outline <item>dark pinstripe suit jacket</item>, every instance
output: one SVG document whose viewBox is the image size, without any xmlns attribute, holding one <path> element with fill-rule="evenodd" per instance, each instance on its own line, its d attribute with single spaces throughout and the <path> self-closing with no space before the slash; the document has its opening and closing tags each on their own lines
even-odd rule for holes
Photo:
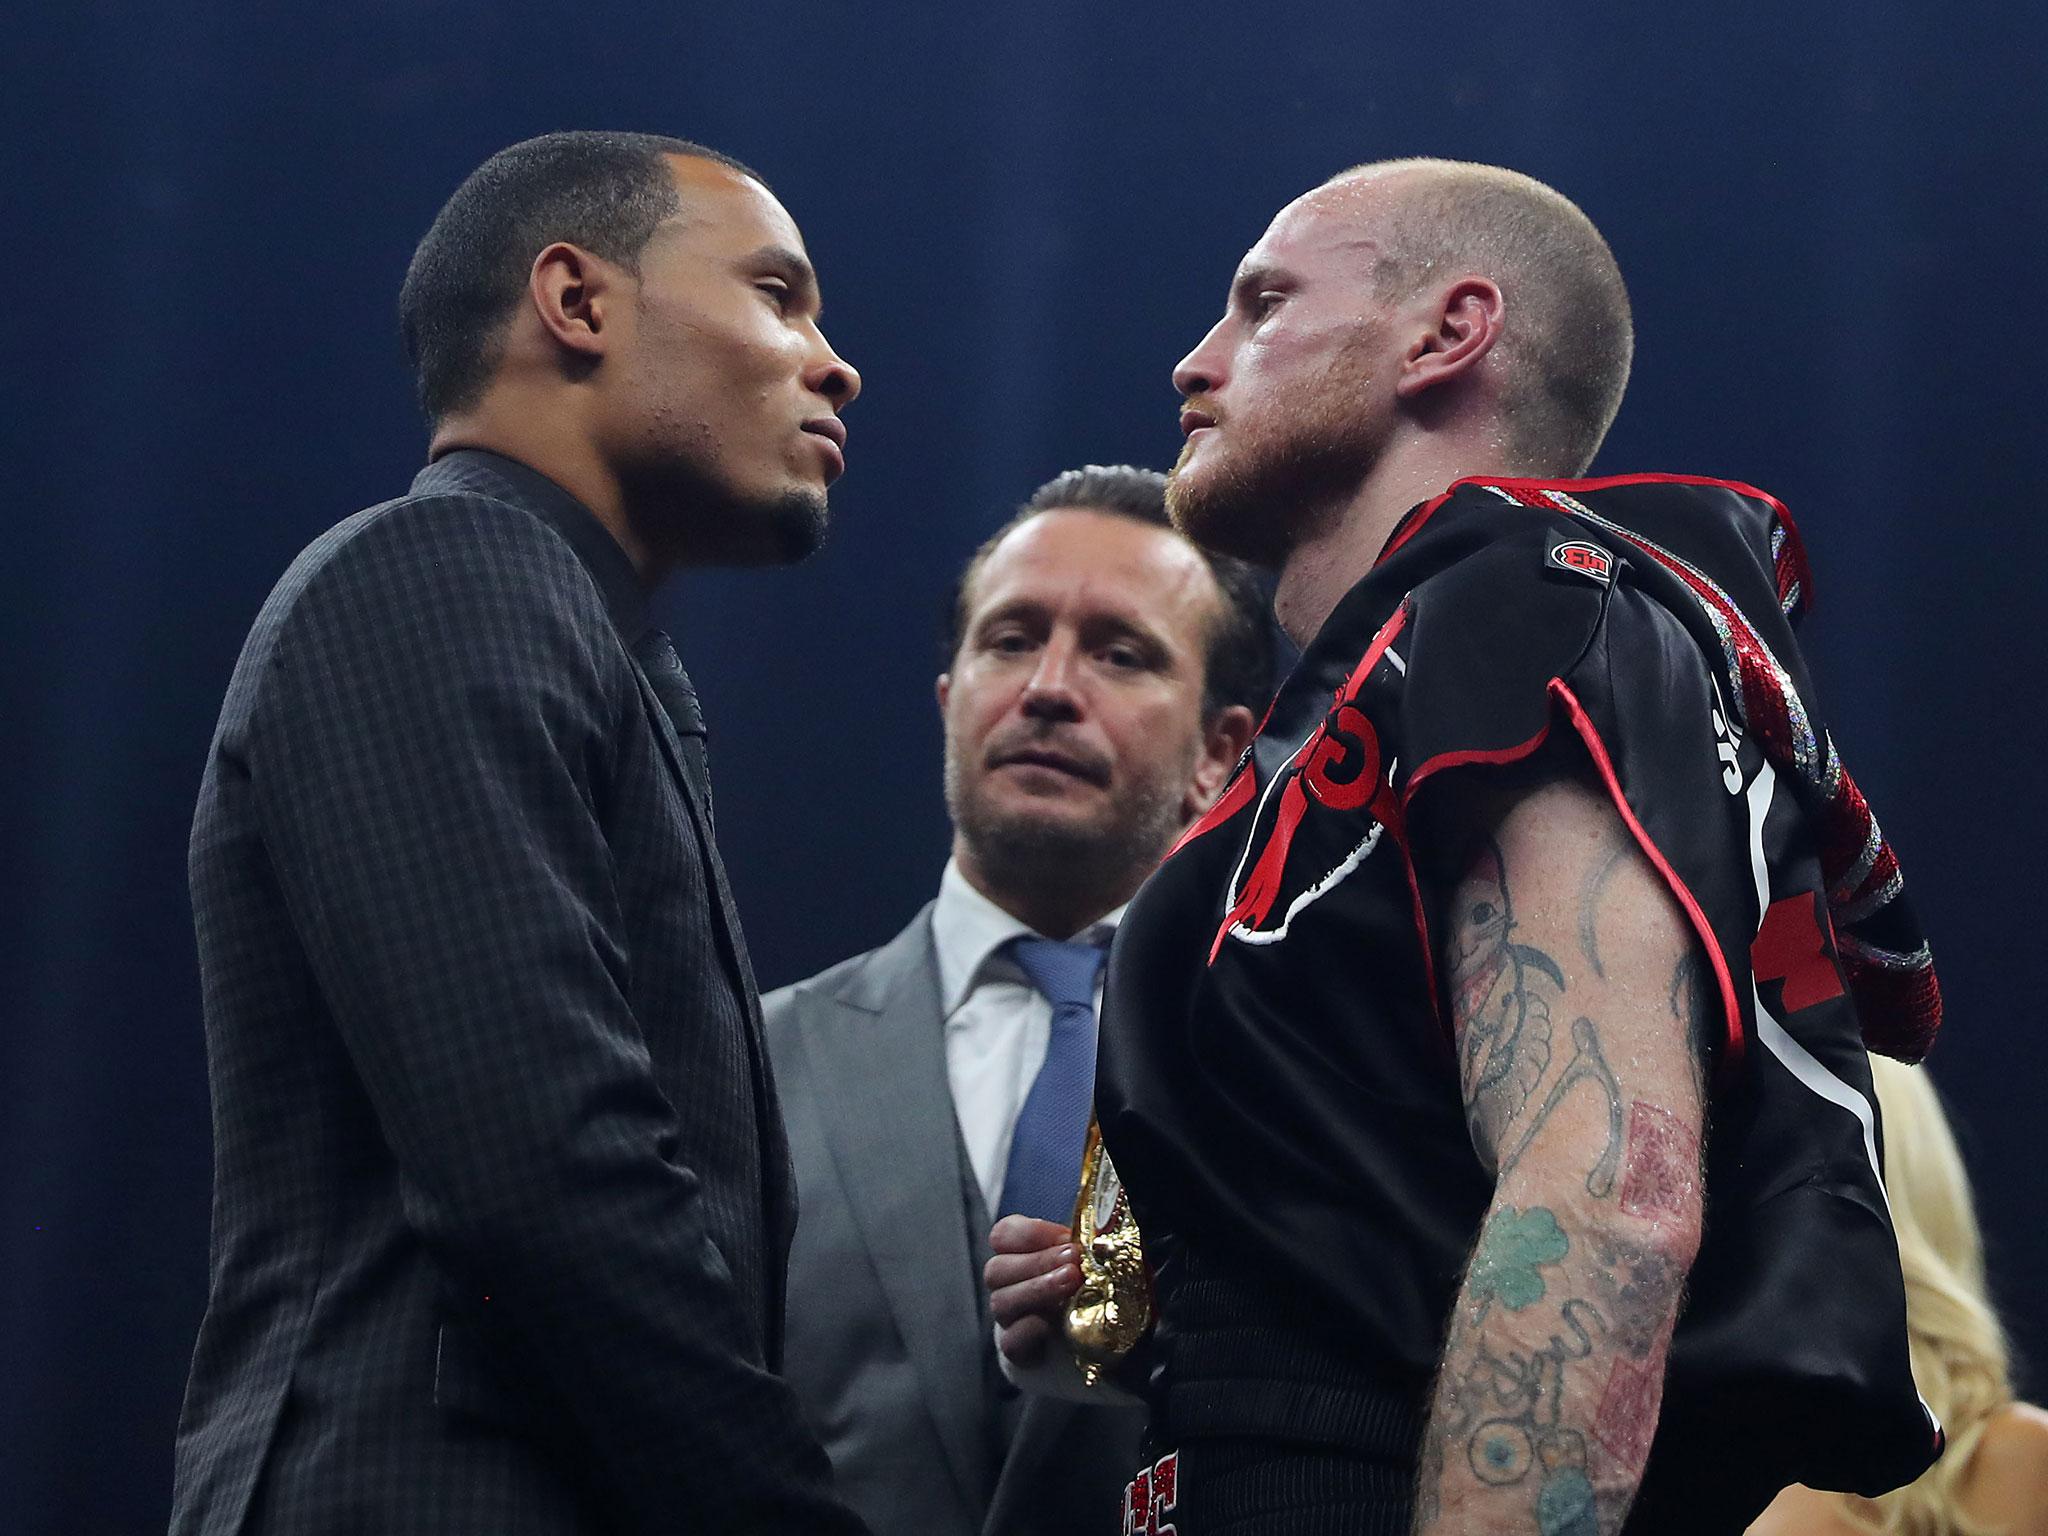
<svg viewBox="0 0 2048 1536">
<path fill-rule="evenodd" d="M 860 1529 L 830 1497 L 828 1467 L 777 1375 L 794 1193 L 751 973 L 705 814 L 705 785 L 688 781 L 674 729 L 628 649 L 641 601 L 628 560 L 586 509 L 540 475 L 497 455 L 458 451 L 422 471 L 409 496 L 351 517 L 308 547 L 264 605 L 235 671 L 203 780 L 190 854 L 214 1110 L 216 1181 L 210 1288 L 178 1435 L 173 1533 L 656 1533 Z"/>
</svg>

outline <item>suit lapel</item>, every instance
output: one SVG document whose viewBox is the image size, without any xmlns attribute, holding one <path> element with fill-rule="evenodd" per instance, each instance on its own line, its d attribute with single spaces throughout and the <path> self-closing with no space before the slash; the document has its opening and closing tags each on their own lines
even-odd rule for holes
<svg viewBox="0 0 2048 1536">
<path fill-rule="evenodd" d="M 840 989 L 800 1014 L 805 1048 L 819 1072 L 821 1114 L 852 1212 L 909 1356 L 917 1369 L 941 1444 L 964 1495 L 978 1508 L 987 1491 L 982 1476 L 985 1427 L 980 1353 L 961 1347 L 961 1340 L 985 1338 L 979 1283 L 962 1203 L 962 1154 L 945 1062 L 944 1026 L 928 909 L 874 955 Z"/>
<path fill-rule="evenodd" d="M 767 1329 L 762 1346 L 770 1367 L 779 1369 L 787 1282 L 786 1250 L 796 1219 L 794 1182 L 784 1125 L 775 1096 L 772 1067 L 767 1054 L 758 990 L 737 912 L 700 789 L 688 769 L 673 722 L 638 662 L 629 657 L 641 699 L 685 806 L 708 874 L 714 935 L 747 1019 L 746 1044 L 754 1097 L 771 1255 L 779 1256 L 769 1265 Z"/>
<path fill-rule="evenodd" d="M 670 716 L 636 660 L 632 665 L 640 695 L 674 779 L 682 795 L 710 876 L 716 933 L 758 1035 L 760 1020 L 757 986 L 734 903 L 700 790 L 685 766 L 681 745 Z"/>
</svg>

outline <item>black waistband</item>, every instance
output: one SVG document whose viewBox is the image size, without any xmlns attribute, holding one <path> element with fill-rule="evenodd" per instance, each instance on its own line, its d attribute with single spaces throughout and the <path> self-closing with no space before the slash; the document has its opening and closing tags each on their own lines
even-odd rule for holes
<svg viewBox="0 0 2048 1536">
<path fill-rule="evenodd" d="M 1424 1415 L 1407 1399 L 1361 1386 L 1339 1387 L 1272 1378 L 1259 1380 L 1214 1378 L 1169 1382 L 1164 1399 L 1165 1437 L 1252 1436 L 1347 1448 L 1361 1455 L 1388 1461 L 1412 1462 L 1419 1452 L 1424 1426 Z"/>
<path fill-rule="evenodd" d="M 1414 1469 L 1407 1465 L 1272 1440 L 1189 1438 L 1173 1450 L 1172 1504 L 1162 1504 L 1156 1459 L 1140 1475 L 1154 1478 L 1148 1495 L 1126 1489 L 1126 1516 L 1131 1530 L 1172 1529 L 1191 1533 L 1226 1530 L 1233 1536 L 1406 1536 L 1412 1527 Z M 1142 1507 L 1150 1513 L 1150 1520 L 1135 1519 Z"/>
<path fill-rule="evenodd" d="M 1252 1436 L 1344 1448 L 1367 1457 L 1409 1462 L 1419 1453 L 1425 1420 L 1428 1383 L 1390 1383 L 1371 1362 L 1351 1359 L 1341 1340 L 1301 1320 L 1314 1314 L 1228 1268 L 1202 1262 L 1183 1252 L 1159 1274 L 1165 1369 L 1155 1381 L 1154 1408 L 1162 1441 L 1181 1436 Z"/>
</svg>

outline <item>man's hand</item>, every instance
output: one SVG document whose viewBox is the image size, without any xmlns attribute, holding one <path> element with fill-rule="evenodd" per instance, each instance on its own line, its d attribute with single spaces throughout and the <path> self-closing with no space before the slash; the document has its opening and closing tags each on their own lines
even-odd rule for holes
<svg viewBox="0 0 2048 1536">
<path fill-rule="evenodd" d="M 1061 1328 L 1063 1307 L 1080 1286 L 1079 1252 L 1066 1225 L 1013 1214 L 1000 1220 L 991 1231 L 992 1256 L 985 1267 L 984 1279 L 1002 1353 L 1013 1365 L 1028 1368 L 1038 1365 Z"/>
</svg>

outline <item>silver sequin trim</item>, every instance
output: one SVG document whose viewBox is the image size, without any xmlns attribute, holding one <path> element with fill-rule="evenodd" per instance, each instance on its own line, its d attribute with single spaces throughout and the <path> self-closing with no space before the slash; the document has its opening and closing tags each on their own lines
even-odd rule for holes
<svg viewBox="0 0 2048 1536">
<path fill-rule="evenodd" d="M 1852 926 L 1861 922 L 1897 897 L 1903 889 L 1903 875 L 1897 868 L 1882 885 L 1860 900 L 1832 909 L 1833 920 L 1838 927 Z"/>
<path fill-rule="evenodd" d="M 1898 970 L 1918 970 L 1932 967 L 1931 950 L 1924 944 L 1911 953 L 1891 950 L 1862 941 L 1849 934 L 1837 934 L 1838 949 L 1843 955 Z"/>
<path fill-rule="evenodd" d="M 1792 737 L 1790 744 L 1794 767 L 1810 784 L 1819 779 L 1820 751 L 1809 716 L 1787 673 L 1761 636 L 1745 625 L 1748 637 L 1771 668 L 1772 680 L 1783 700 Z M 1611 533 L 1652 550 L 1698 580 L 1735 613 L 1741 612 L 1713 578 L 1643 535 L 1611 522 L 1563 491 L 1552 489 L 1544 494 L 1559 507 Z M 1739 657 L 1725 613 L 1695 594 L 1722 642 L 1732 677 L 1740 681 Z M 1748 725 L 1738 686 L 1735 708 Z"/>
<path fill-rule="evenodd" d="M 1876 819 L 1872 815 L 1866 836 L 1856 858 L 1829 890 L 1829 900 L 1832 905 L 1846 902 L 1866 880 L 1873 868 L 1883 846 L 1882 834 Z"/>
</svg>

